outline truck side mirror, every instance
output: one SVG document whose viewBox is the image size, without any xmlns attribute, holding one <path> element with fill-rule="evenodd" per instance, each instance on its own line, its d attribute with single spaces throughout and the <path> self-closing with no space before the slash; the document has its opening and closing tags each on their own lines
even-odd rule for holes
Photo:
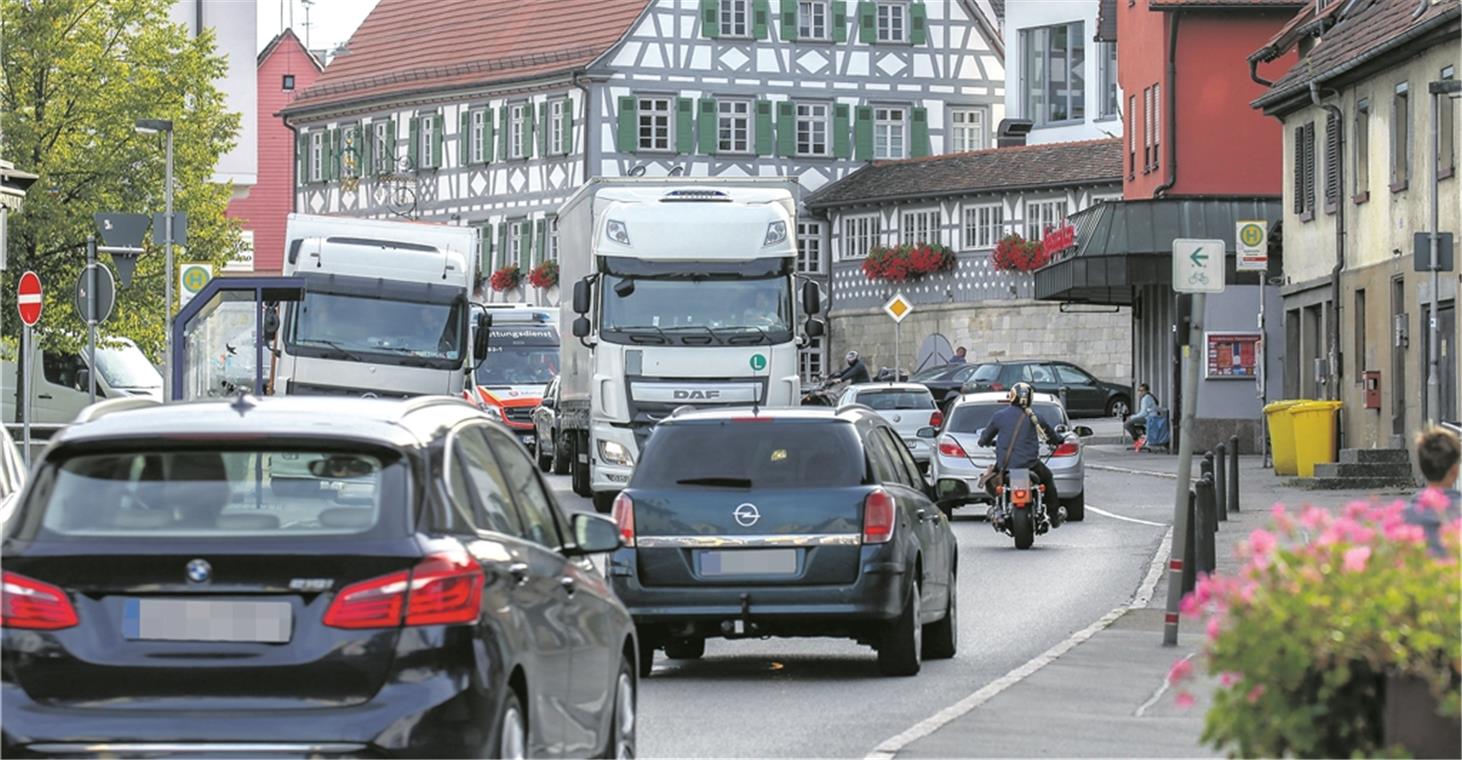
<svg viewBox="0 0 1462 760">
<path fill-rule="evenodd" d="M 266 344 L 274 344 L 280 327 L 279 309 L 278 304 L 269 304 L 265 310 L 263 323 L 265 340 Z"/>
<path fill-rule="evenodd" d="M 572 326 L 572 331 L 574 336 L 581 339 L 589 336 L 591 331 L 591 324 L 587 317 L 580 316 L 573 321 Z"/>
<path fill-rule="evenodd" d="M 489 342 L 492 319 L 490 314 L 485 312 L 477 315 L 477 319 L 474 340 L 473 352 L 476 359 L 480 361 L 485 359 L 489 350 Z"/>
<path fill-rule="evenodd" d="M 84 367 L 80 367 L 77 371 L 75 378 L 76 385 L 76 389 L 83 392 L 88 392 L 91 380 L 91 369 Z"/>
<path fill-rule="evenodd" d="M 572 306 L 575 313 L 583 315 L 588 313 L 590 309 L 590 296 L 589 283 L 587 279 L 582 279 L 575 282 L 573 291 Z"/>
<path fill-rule="evenodd" d="M 820 337 L 825 334 L 825 326 L 822 321 L 814 318 L 809 318 L 804 327 L 806 335 L 810 338 L 815 338 Z"/>
<path fill-rule="evenodd" d="M 816 283 L 809 280 L 803 283 L 802 293 L 803 309 L 805 314 L 812 315 L 820 313 L 821 309 L 820 296 L 820 292 Z"/>
</svg>

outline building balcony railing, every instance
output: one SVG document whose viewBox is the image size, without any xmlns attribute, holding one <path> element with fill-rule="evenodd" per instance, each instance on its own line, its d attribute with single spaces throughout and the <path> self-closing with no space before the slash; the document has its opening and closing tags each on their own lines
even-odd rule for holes
<svg viewBox="0 0 1462 760">
<path fill-rule="evenodd" d="M 896 282 L 869 279 L 863 272 L 861 260 L 834 262 L 832 266 L 830 309 L 833 313 L 881 307 L 895 293 L 901 293 L 916 306 L 961 303 L 971 304 L 993 301 L 1029 300 L 1034 298 L 1033 274 L 1023 272 L 996 270 L 989 252 L 958 253 L 954 270 L 923 276 L 919 279 Z"/>
</svg>

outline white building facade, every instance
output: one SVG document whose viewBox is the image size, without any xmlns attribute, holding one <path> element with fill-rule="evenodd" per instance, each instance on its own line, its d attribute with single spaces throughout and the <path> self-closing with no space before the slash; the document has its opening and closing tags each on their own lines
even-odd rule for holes
<svg viewBox="0 0 1462 760">
<path fill-rule="evenodd" d="M 1102 34 L 1101 0 L 1006 0 L 1003 34 L 1007 56 L 1005 106 L 1008 117 L 1030 120 L 1034 125 L 1026 141 L 1031 144 L 1098 139 L 1122 135 L 1121 94 L 1117 83 L 1115 19 L 1107 20 L 1111 34 Z"/>
<path fill-rule="evenodd" d="M 185 26 L 195 38 L 205 29 L 212 31 L 215 36 L 217 53 L 228 59 L 226 73 L 215 83 L 224 96 L 227 109 L 240 115 L 239 131 L 234 147 L 220 157 L 212 179 L 216 184 L 232 183 L 235 197 L 243 197 L 257 183 L 258 165 L 257 22 L 257 11 L 254 2 L 240 2 L 236 0 L 175 0 L 170 12 L 171 21 Z"/>
</svg>

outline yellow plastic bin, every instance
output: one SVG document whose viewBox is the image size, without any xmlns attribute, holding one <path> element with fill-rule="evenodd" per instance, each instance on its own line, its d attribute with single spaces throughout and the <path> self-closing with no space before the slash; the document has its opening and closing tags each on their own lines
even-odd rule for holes
<svg viewBox="0 0 1462 760">
<path fill-rule="evenodd" d="M 1273 468 L 1275 475 L 1287 475 L 1292 476 L 1298 474 L 1295 446 L 1295 438 L 1290 409 L 1306 402 L 1302 400 L 1280 400 L 1267 405 L 1262 409 L 1266 417 L 1272 451 Z"/>
<path fill-rule="evenodd" d="M 1315 464 L 1330 463 L 1337 461 L 1336 436 L 1338 411 L 1343 405 L 1338 401 L 1305 401 L 1289 409 L 1288 414 L 1292 421 L 1296 462 L 1299 476 L 1307 478 L 1314 477 Z"/>
</svg>

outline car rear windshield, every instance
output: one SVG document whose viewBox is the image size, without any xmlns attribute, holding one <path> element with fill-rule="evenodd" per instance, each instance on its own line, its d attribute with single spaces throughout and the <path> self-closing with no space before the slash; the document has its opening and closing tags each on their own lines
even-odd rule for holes
<svg viewBox="0 0 1462 760">
<path fill-rule="evenodd" d="M 1000 402 L 976 404 L 963 404 L 955 408 L 944 430 L 951 433 L 973 434 L 987 426 L 996 412 L 1009 404 Z M 1060 406 L 1047 403 L 1038 403 L 1031 405 L 1038 417 L 1053 428 L 1064 423 Z"/>
<path fill-rule="evenodd" d="M 697 487 L 766 488 L 819 488 L 853 486 L 863 482 L 865 475 L 864 458 L 853 425 L 843 422 L 728 421 L 724 422 L 662 425 L 655 430 L 633 475 L 631 487 L 646 489 Z"/>
<path fill-rule="evenodd" d="M 898 390 L 877 390 L 860 392 L 858 396 L 858 402 L 866 405 L 875 410 L 893 410 L 930 409 L 934 408 L 934 403 L 931 395 L 926 391 Z"/>
<path fill-rule="evenodd" d="M 296 450 L 222 451 L 197 448 L 186 451 L 140 451 L 73 456 L 47 469 L 27 504 L 26 533 L 58 538 L 95 536 L 206 537 L 353 535 L 382 530 L 404 534 L 407 497 L 407 467 L 400 458 L 390 454 Z"/>
</svg>

